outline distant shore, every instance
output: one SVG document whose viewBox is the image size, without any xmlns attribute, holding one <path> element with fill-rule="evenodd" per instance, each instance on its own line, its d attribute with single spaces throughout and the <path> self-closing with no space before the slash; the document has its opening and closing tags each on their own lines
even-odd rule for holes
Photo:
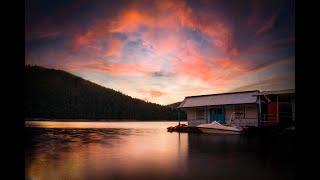
<svg viewBox="0 0 320 180">
<path fill-rule="evenodd" d="M 146 120 L 128 119 L 66 119 L 48 118 L 25 118 L 25 121 L 50 121 L 67 122 L 123 122 L 121 121 L 126 122 L 130 121 L 135 122 L 152 121 L 171 121 L 175 122 L 179 120 L 167 120 L 166 119 L 162 120 L 158 120 L 154 119 Z M 185 120 L 180 120 L 181 121 L 187 121 Z"/>
</svg>

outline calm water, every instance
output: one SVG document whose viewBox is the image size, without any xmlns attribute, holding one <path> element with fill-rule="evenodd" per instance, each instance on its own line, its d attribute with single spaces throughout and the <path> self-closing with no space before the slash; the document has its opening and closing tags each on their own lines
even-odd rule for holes
<svg viewBox="0 0 320 180">
<path fill-rule="evenodd" d="M 166 131 L 167 127 L 178 124 L 175 122 L 26 122 L 25 168 L 26 174 L 26 179 L 42 179 L 46 180 L 57 179 L 183 179 L 295 179 L 295 151 L 293 137 L 286 136 L 267 138 L 232 135 L 216 135 L 176 133 L 170 133 Z"/>
</svg>

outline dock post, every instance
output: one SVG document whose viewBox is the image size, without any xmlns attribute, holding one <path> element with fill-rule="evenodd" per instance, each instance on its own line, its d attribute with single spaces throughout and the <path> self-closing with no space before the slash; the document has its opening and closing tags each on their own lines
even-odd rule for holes
<svg viewBox="0 0 320 180">
<path fill-rule="evenodd" d="M 279 126 L 279 105 L 278 94 L 277 96 L 277 122 Z"/>
<path fill-rule="evenodd" d="M 178 111 L 178 116 L 179 128 L 180 126 L 180 113 L 179 109 L 177 109 Z"/>
<path fill-rule="evenodd" d="M 292 96 L 291 99 L 291 106 L 292 110 L 291 114 L 293 122 L 295 122 L 295 109 L 294 100 Z"/>
<path fill-rule="evenodd" d="M 261 103 L 260 96 L 258 96 L 259 112 L 258 115 L 259 113 L 259 117 L 258 118 L 260 119 L 258 119 L 261 124 L 262 119 L 261 118 Z"/>
</svg>

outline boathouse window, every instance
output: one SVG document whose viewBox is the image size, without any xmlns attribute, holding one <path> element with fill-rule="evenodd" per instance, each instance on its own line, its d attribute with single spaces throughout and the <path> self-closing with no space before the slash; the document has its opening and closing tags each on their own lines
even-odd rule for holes
<svg viewBox="0 0 320 180">
<path fill-rule="evenodd" d="M 236 116 L 237 119 L 245 118 L 245 106 L 241 105 L 234 105 L 234 112 Z"/>
<path fill-rule="evenodd" d="M 245 108 L 244 107 L 243 105 L 235 105 L 234 107 L 234 111 L 237 113 L 244 113 Z"/>
<path fill-rule="evenodd" d="M 204 108 L 197 108 L 196 111 L 196 119 L 204 119 Z"/>
<path fill-rule="evenodd" d="M 257 117 L 257 113 L 256 104 L 249 104 L 245 105 L 245 118 L 252 119 L 256 119 Z"/>
</svg>

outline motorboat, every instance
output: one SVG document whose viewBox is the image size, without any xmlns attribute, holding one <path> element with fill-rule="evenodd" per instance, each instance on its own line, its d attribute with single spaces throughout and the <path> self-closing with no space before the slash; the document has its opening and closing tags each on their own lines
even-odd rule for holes
<svg viewBox="0 0 320 180">
<path fill-rule="evenodd" d="M 243 131 L 244 130 L 240 127 L 233 126 L 229 125 L 223 125 L 216 121 L 211 122 L 213 123 L 206 124 L 202 124 L 197 126 L 197 127 L 200 131 L 204 133 L 215 134 L 241 134 Z"/>
</svg>

